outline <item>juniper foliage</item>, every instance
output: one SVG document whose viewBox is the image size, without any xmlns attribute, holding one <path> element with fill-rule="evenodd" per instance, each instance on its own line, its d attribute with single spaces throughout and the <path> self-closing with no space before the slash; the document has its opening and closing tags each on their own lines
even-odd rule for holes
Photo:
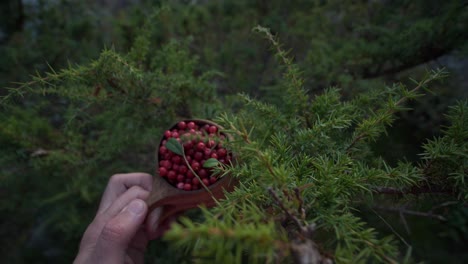
<svg viewBox="0 0 468 264">
<path fill-rule="evenodd" d="M 8 56 L 2 59 L 2 74 L 22 83 L 2 91 L 0 119 L 0 204 L 2 253 L 9 262 L 68 262 L 74 257 L 80 237 L 93 216 L 101 193 L 109 177 L 114 173 L 134 171 L 155 172 L 154 148 L 163 130 L 180 118 L 207 118 L 219 122 L 234 139 L 228 145 L 237 156 L 236 166 L 219 168 L 219 173 L 237 178 L 240 185 L 214 208 L 189 212 L 162 240 L 151 243 L 148 261 L 167 262 L 275 262 L 410 263 L 420 241 L 410 233 L 422 223 L 430 222 L 442 236 L 452 241 L 454 249 L 467 241 L 466 179 L 467 153 L 467 101 L 460 101 L 448 111 L 448 124 L 441 135 L 428 139 L 417 163 L 402 159 L 393 165 L 376 152 L 374 141 L 388 138 L 389 129 L 412 100 L 419 100 L 447 74 L 444 70 L 430 70 L 411 85 L 401 81 L 391 85 L 373 77 L 399 72 L 466 45 L 466 6 L 457 1 L 446 1 L 437 9 L 437 1 L 373 1 L 369 2 L 317 1 L 297 1 L 264 3 L 248 1 L 202 1 L 196 4 L 174 1 L 165 7 L 152 10 L 157 4 L 147 4 L 149 8 L 128 11 L 133 19 L 116 22 L 123 33 L 115 41 L 123 44 L 104 49 L 96 60 L 87 61 L 97 53 L 91 47 L 79 52 L 76 48 L 96 41 L 95 22 L 80 18 L 78 25 L 58 22 L 61 12 L 49 6 L 43 10 L 53 18 L 38 39 L 26 29 L 19 38 L 12 37 L 2 49 Z M 51 46 L 48 39 L 62 27 L 67 29 L 60 39 L 68 40 L 76 33 L 85 32 L 91 41 L 78 44 L 71 40 Z M 40 67 L 37 74 L 26 80 L 24 72 L 34 72 L 28 64 L 15 74 L 14 62 L 23 60 L 21 55 Z M 65 56 L 79 63 L 66 65 Z M 254 24 L 266 25 L 276 32 L 259 26 L 252 30 Z M 50 64 L 39 62 L 45 56 Z M 428 258 L 417 254 L 416 260 Z M 67 56 L 56 54 L 62 50 Z"/>
</svg>

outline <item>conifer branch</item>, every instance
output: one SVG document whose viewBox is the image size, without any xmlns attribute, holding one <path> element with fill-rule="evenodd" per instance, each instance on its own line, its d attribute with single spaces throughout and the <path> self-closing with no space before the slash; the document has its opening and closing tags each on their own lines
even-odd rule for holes
<svg viewBox="0 0 468 264">
<path fill-rule="evenodd" d="M 436 69 L 438 70 L 433 70 L 429 72 L 427 77 L 421 81 L 417 83 L 416 87 L 409 91 L 405 91 L 402 97 L 383 113 L 374 121 L 376 125 L 383 123 L 386 118 L 390 117 L 398 111 L 398 107 L 404 103 L 409 99 L 418 96 L 417 92 L 421 89 L 425 88 L 427 84 L 435 80 L 443 78 L 447 76 L 447 73 L 442 69 Z M 360 141 L 365 138 L 369 135 L 369 131 L 363 131 L 357 135 L 348 146 L 346 149 L 346 153 L 350 153 L 351 149 Z"/>
</svg>

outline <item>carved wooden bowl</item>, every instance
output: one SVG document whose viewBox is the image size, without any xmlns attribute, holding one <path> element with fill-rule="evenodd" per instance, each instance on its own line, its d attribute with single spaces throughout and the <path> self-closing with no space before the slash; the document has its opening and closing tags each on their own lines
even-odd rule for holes
<svg viewBox="0 0 468 264">
<path fill-rule="evenodd" d="M 225 192 L 229 192 L 233 190 L 235 185 L 234 179 L 227 175 L 217 180 L 214 184 L 207 186 L 210 192 L 203 188 L 197 190 L 187 191 L 179 189 L 170 184 L 167 180 L 159 175 L 158 170 L 157 169 L 153 181 L 153 187 L 150 196 L 146 201 L 149 208 L 149 216 L 153 210 L 160 208 L 162 209 L 158 223 L 162 223 L 171 217 L 181 213 L 189 209 L 196 208 L 203 205 L 208 208 L 216 205 L 216 200 L 224 198 Z M 216 126 L 219 129 L 223 129 L 219 125 L 209 120 L 195 119 L 189 120 L 180 120 L 187 122 L 193 121 L 197 124 L 207 124 Z M 160 159 L 159 154 L 159 148 L 164 138 L 163 136 L 160 141 L 156 152 L 157 162 L 157 168 L 159 168 L 159 163 Z M 169 128 L 172 129 L 176 127 L 178 123 Z M 235 162 L 235 157 L 233 157 L 231 162 Z M 227 134 L 227 140 L 229 137 Z"/>
</svg>

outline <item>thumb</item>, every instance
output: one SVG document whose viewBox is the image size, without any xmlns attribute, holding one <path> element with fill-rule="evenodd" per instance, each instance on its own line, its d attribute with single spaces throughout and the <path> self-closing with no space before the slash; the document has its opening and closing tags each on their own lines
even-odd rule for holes
<svg viewBox="0 0 468 264">
<path fill-rule="evenodd" d="M 143 200 L 135 199 L 128 204 L 121 212 L 110 220 L 103 228 L 96 245 L 96 251 L 98 263 L 123 263 L 125 259 L 126 251 L 129 245 L 136 233 L 138 231 L 145 219 L 147 210 L 147 205 Z"/>
</svg>

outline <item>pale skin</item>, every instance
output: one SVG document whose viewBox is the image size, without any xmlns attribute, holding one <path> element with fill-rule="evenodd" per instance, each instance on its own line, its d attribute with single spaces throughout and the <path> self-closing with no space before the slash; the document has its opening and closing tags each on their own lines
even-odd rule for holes
<svg viewBox="0 0 468 264">
<path fill-rule="evenodd" d="M 152 211 L 148 217 L 148 208 L 145 202 L 149 195 L 152 189 L 152 176 L 145 173 L 129 173 L 127 174 L 117 174 L 111 177 L 102 197 L 96 216 L 85 232 L 81 241 L 78 253 L 74 262 L 75 264 L 102 263 L 129 263 L 138 264 L 144 262 L 144 254 L 150 237 L 154 237 L 155 231 L 151 227 L 156 228 L 159 215 L 159 210 Z"/>
</svg>

